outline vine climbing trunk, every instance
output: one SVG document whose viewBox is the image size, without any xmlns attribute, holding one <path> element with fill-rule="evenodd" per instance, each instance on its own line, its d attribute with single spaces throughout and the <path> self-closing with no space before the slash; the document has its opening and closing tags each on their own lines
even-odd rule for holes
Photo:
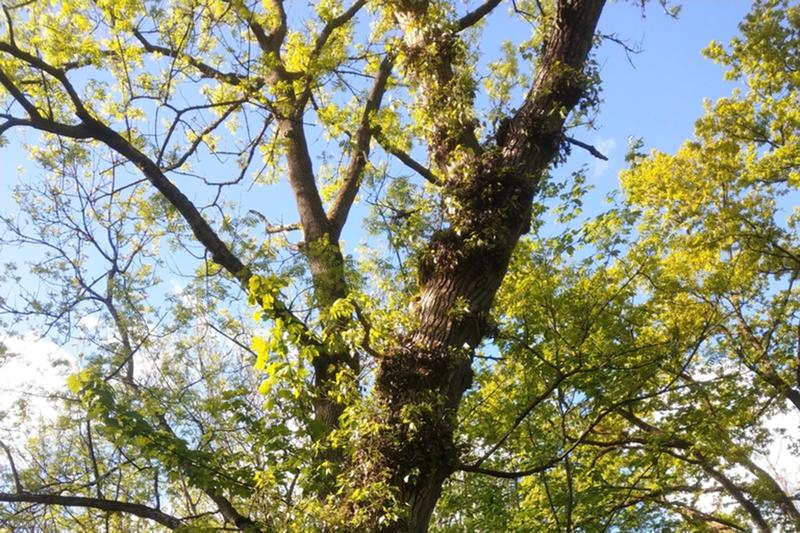
<svg viewBox="0 0 800 533">
<path fill-rule="evenodd" d="M 475 147 L 474 125 L 467 120 L 447 126 L 450 130 L 434 133 L 431 156 L 444 174 L 443 194 L 452 204 L 448 228 L 434 234 L 418 267 L 419 293 L 415 313 L 416 327 L 403 335 L 380 361 L 375 385 L 380 407 L 378 430 L 369 437 L 369 466 L 362 465 L 366 484 L 384 482 L 393 487 L 400 518 L 388 525 L 373 524 L 374 530 L 426 532 L 445 479 L 458 467 L 459 451 L 454 441 L 457 408 L 472 379 L 471 361 L 474 350 L 488 332 L 487 318 L 495 295 L 505 275 L 516 243 L 529 228 L 533 198 L 549 165 L 553 162 L 563 141 L 565 118 L 586 94 L 590 81 L 586 75 L 586 65 L 604 0 L 567 0 L 559 2 L 542 47 L 534 82 L 521 109 L 509 120 L 508 133 L 490 145 Z M 427 78 L 421 73 L 421 83 L 430 85 L 429 94 L 435 95 L 436 84 L 445 85 L 457 74 L 440 64 Z M 407 18 L 420 17 L 424 7 L 417 2 L 402 14 Z M 459 151 L 458 165 L 449 154 Z"/>
</svg>

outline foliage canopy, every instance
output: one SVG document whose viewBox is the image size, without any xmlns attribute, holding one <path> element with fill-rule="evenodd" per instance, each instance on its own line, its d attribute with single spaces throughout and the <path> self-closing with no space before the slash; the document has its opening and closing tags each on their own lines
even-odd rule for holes
<svg viewBox="0 0 800 533">
<path fill-rule="evenodd" d="M 276 0 L 84 0 L 4 2 L 0 34 L 0 141 L 27 127 L 40 133 L 27 148 L 43 171 L 13 192 L 20 214 L 4 216 L 3 250 L 24 249 L 25 265 L 13 256 L 5 265 L 0 310 L 9 332 L 20 323 L 75 350 L 64 390 L 49 391 L 61 404 L 57 415 L 27 429 L 1 428 L 0 527 L 15 531 L 581 531 L 800 531 L 800 512 L 785 483 L 757 462 L 774 437 L 765 423 L 774 415 L 800 410 L 800 210 L 800 8 L 785 0 L 759 0 L 740 27 L 741 38 L 705 49 L 739 88 L 708 105 L 692 137 L 674 155 L 631 145 L 619 195 L 602 215 L 580 220 L 586 184 L 580 171 L 560 182 L 555 167 L 585 145 L 569 136 L 569 129 L 592 121 L 601 85 L 590 49 L 603 35 L 597 28 L 603 0 L 489 1 L 467 7 L 440 0 L 321 1 L 309 6 Z M 525 41 L 504 43 L 494 62 L 482 63 L 478 52 L 486 16 L 505 8 L 531 26 Z M 341 235 L 363 216 L 361 247 L 346 248 Z M 275 218 L 284 194 L 295 202 L 288 222 Z M 3 417 L 13 425 L 30 409 L 23 401 Z M 0 345 L 0 365 L 15 356 Z"/>
</svg>

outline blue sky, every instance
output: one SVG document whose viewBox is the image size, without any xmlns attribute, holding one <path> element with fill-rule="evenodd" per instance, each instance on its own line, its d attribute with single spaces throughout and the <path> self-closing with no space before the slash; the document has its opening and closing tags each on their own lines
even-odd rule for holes
<svg viewBox="0 0 800 533">
<path fill-rule="evenodd" d="M 638 10 L 627 3 L 616 2 L 609 5 L 601 20 L 601 30 L 605 33 L 614 33 L 641 43 L 644 52 L 632 58 L 636 68 L 631 67 L 621 50 L 612 43 L 605 43 L 599 54 L 604 87 L 604 103 L 601 110 L 600 129 L 594 135 L 595 139 L 613 139 L 616 144 L 609 167 L 614 171 L 620 167 L 628 134 L 644 138 L 647 147 L 673 152 L 685 138 L 691 137 L 694 121 L 702 115 L 704 98 L 714 99 L 730 92 L 731 84 L 722 80 L 723 68 L 702 56 L 701 51 L 713 39 L 726 44 L 737 32 L 737 26 L 751 6 L 751 2 L 732 0 L 689 0 L 684 2 L 678 21 L 667 17 L 657 5 L 650 5 L 643 20 Z"/>
</svg>

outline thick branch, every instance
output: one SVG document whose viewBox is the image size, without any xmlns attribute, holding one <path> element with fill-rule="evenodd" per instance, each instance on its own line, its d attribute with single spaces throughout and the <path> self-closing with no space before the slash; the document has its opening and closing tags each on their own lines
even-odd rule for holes
<svg viewBox="0 0 800 533">
<path fill-rule="evenodd" d="M 91 133 L 82 125 L 72 125 L 60 123 L 43 117 L 37 108 L 17 86 L 7 74 L 2 70 L 0 70 L 0 85 L 2 85 L 29 115 L 30 119 L 25 119 L 14 117 L 7 115 L 1 115 L 5 120 L 0 126 L 0 134 L 15 126 L 31 126 L 41 130 L 59 135 L 76 139 L 86 139 L 91 137 Z"/>
<path fill-rule="evenodd" d="M 280 132 L 286 140 L 287 146 L 287 156 L 288 176 L 297 207 L 306 242 L 315 242 L 330 233 L 330 227 L 329 220 L 325 212 L 315 179 L 314 171 L 301 117 L 293 117 L 281 120 L 280 125 Z"/>
<path fill-rule="evenodd" d="M 681 502 L 672 502 L 663 498 L 658 500 L 660 504 L 673 509 L 679 514 L 683 516 L 690 521 L 699 521 L 711 524 L 718 524 L 722 528 L 715 528 L 723 531 L 727 529 L 738 532 L 748 531 L 737 523 L 727 519 L 701 511 L 696 508 Z"/>
<path fill-rule="evenodd" d="M 44 119 L 40 118 L 36 119 L 23 119 L 15 117 L 11 117 L 0 124 L 0 136 L 9 129 L 16 126 L 26 126 L 57 135 L 74 139 L 90 139 L 92 136 L 88 129 L 81 125 L 70 125 Z M 0 83 L 2 83 L 3 74 L 0 70 Z"/>
<path fill-rule="evenodd" d="M 156 164 L 115 131 L 93 117 L 88 111 L 63 72 L 40 59 L 0 41 L 0 51 L 6 52 L 36 68 L 49 74 L 60 82 L 72 100 L 76 113 L 91 137 L 102 142 L 122 155 L 135 164 L 145 175 L 151 183 L 181 214 L 187 222 L 198 240 L 211 252 L 213 260 L 222 266 L 243 283 L 250 276 L 249 271 L 212 229 L 191 201 L 167 178 Z M 39 112 L 29 104 L 25 104 L 25 98 L 9 89 L 12 94 L 28 111 L 34 125 L 42 129 L 41 125 L 49 123 L 40 118 Z M 13 88 L 13 83 L 0 71 L 0 81 L 4 86 Z M 83 139 L 87 137 L 82 129 L 78 132 Z M 57 134 L 68 136 L 70 132 L 64 131 Z"/>
<path fill-rule="evenodd" d="M 236 278 L 244 282 L 251 276 L 250 271 L 219 237 L 214 231 L 196 207 L 177 186 L 172 183 L 155 163 L 114 130 L 96 120 L 92 120 L 88 125 L 94 138 L 102 142 L 117 152 L 138 167 L 150 182 L 185 219 L 197 239 L 211 253 L 213 261 L 220 265 Z"/>
<path fill-rule="evenodd" d="M 29 119 L 9 117 L 0 126 L 0 133 L 14 126 L 27 126 L 68 138 L 77 139 L 94 139 L 103 143 L 139 168 L 147 179 L 183 217 L 197 239 L 211 254 L 213 261 L 223 267 L 246 288 L 252 273 L 219 237 L 195 206 L 181 190 L 170 181 L 159 166 L 130 142 L 108 126 L 90 115 L 62 72 L 38 58 L 14 50 L 22 60 L 32 59 L 30 65 L 51 74 L 62 82 L 75 100 L 76 113 L 83 122 L 78 125 L 63 124 L 43 117 L 35 107 L 4 72 L 0 69 L 0 83 L 29 114 Z M 301 342 L 319 347 L 321 344 L 302 321 L 297 318 L 282 302 L 277 302 L 273 309 L 274 315 L 300 327 L 302 333 Z M 0 51 L 7 51 L 9 45 L 0 42 Z M 326 221 L 319 198 L 318 193 L 319 210 Z"/>
<path fill-rule="evenodd" d="M 42 494 L 22 493 L 16 494 L 0 493 L 0 502 L 17 503 L 27 503 L 73 507 L 91 508 L 111 512 L 125 513 L 154 521 L 172 530 L 179 529 L 183 524 L 180 519 L 153 508 L 140 504 L 95 498 L 49 494 Z"/>
<path fill-rule="evenodd" d="M 75 109 L 75 113 L 81 120 L 85 121 L 91 119 L 91 115 L 78 94 L 67 77 L 64 71 L 47 63 L 43 60 L 8 43 L 0 42 L 0 51 L 4 52 L 51 76 L 59 82 L 67 94 Z M 31 115 L 31 110 L 26 107 L 26 111 Z M 18 95 L 12 94 L 16 99 Z"/>
<path fill-rule="evenodd" d="M 796 354 L 795 352 L 795 379 L 797 387 L 800 388 L 800 324 L 798 324 L 797 329 Z M 797 407 L 800 408 L 800 406 Z"/>
<path fill-rule="evenodd" d="M 476 24 L 495 9 L 503 0 L 487 0 L 486 2 L 474 10 L 459 19 L 458 24 L 458 31 L 462 31 Z"/>
<path fill-rule="evenodd" d="M 603 154 L 594 146 L 583 142 L 571 137 L 565 137 L 565 141 L 573 145 L 577 146 L 586 150 L 593 156 L 604 161 L 608 161 L 608 157 Z"/>
<path fill-rule="evenodd" d="M 695 461 L 700 465 L 702 469 L 723 486 L 728 493 L 745 509 L 759 530 L 764 533 L 770 532 L 771 528 L 760 511 L 756 506 L 732 480 L 703 460 Z"/>
<path fill-rule="evenodd" d="M 276 63 L 275 72 L 279 77 L 286 79 L 290 76 L 295 77 L 296 73 L 291 74 L 286 71 L 280 59 L 281 53 L 281 47 L 286 36 L 288 28 L 287 21 L 287 15 L 285 9 L 283 0 L 271 0 L 272 9 L 278 14 L 278 22 L 274 29 L 270 32 L 261 24 L 256 19 L 256 15 L 241 2 L 237 2 L 237 9 L 244 10 L 247 14 L 247 21 L 248 26 L 253 33 L 259 46 L 264 53 L 272 56 Z"/>
<path fill-rule="evenodd" d="M 543 174 L 556 155 L 563 139 L 564 120 L 585 93 L 587 82 L 583 74 L 604 0 L 562 0 L 545 40 L 535 82 L 519 114 L 513 119 L 508 143 L 474 147 L 475 125 L 467 111 L 452 121 L 435 122 L 429 137 L 431 157 L 445 175 L 444 194 L 454 199 L 446 215 L 451 226 L 434 233 L 418 267 L 419 295 L 415 308 L 416 327 L 400 338 L 396 347 L 380 359 L 375 379 L 376 394 L 385 402 L 389 427 L 402 427 L 406 408 L 439 397 L 431 415 L 421 416 L 412 435 L 400 433 L 397 429 L 388 430 L 372 443 L 394 477 L 402 498 L 409 506 L 409 530 L 424 532 L 445 478 L 457 469 L 509 478 L 529 475 L 551 467 L 567 455 L 519 471 L 497 471 L 473 465 L 458 465 L 458 447 L 453 440 L 456 413 L 462 397 L 472 380 L 471 353 L 489 331 L 487 317 L 506 272 L 516 243 L 530 225 L 533 195 Z M 435 68 L 413 72 L 434 112 L 450 102 L 454 72 L 452 62 L 461 47 L 456 36 L 435 37 L 436 28 L 424 27 L 425 2 L 400 2 L 397 19 L 410 28 L 415 19 L 425 30 L 406 33 L 404 43 L 409 58 L 419 53 L 421 65 L 428 59 Z M 412 488 L 402 480 L 415 478 Z M 435 40 L 439 48 L 430 47 L 429 40 Z M 458 164 L 450 160 L 457 154 Z M 568 455 L 574 447 L 566 446 Z"/>
<path fill-rule="evenodd" d="M 341 232 L 358 191 L 363 172 L 367 164 L 373 128 L 370 123 L 375 114 L 379 109 L 393 65 L 393 56 L 387 55 L 382 61 L 376 78 L 370 93 L 364 106 L 360 124 L 355 136 L 352 156 L 340 189 L 329 211 L 328 216 L 337 235 Z"/>
<path fill-rule="evenodd" d="M 737 461 L 753 473 L 768 489 L 770 499 L 776 501 L 784 513 L 791 519 L 794 524 L 800 528 L 800 512 L 795 506 L 791 498 L 786 493 L 781 486 L 771 474 L 746 457 Z"/>
<path fill-rule="evenodd" d="M 699 452 L 692 452 L 690 457 L 665 449 L 665 452 L 689 463 L 697 465 L 720 484 L 742 507 L 749 515 L 760 531 L 767 532 L 772 530 L 758 507 L 745 495 L 744 491 L 722 472 L 716 468 Z M 641 429 L 660 438 L 666 436 L 663 430 L 654 426 L 625 410 L 619 410 L 618 413 Z M 679 443 L 679 448 L 692 450 L 692 443 L 670 435 L 671 440 Z"/>
</svg>

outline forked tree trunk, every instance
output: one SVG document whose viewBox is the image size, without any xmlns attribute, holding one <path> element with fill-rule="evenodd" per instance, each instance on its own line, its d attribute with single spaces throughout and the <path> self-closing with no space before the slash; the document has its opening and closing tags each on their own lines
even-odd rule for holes
<svg viewBox="0 0 800 533">
<path fill-rule="evenodd" d="M 458 406 L 472 379 L 471 361 L 474 349 L 487 334 L 487 318 L 495 295 L 505 275 L 516 243 L 529 228 L 532 202 L 543 175 L 556 156 L 563 138 L 564 117 L 578 104 L 590 83 L 583 74 L 604 0 L 566 0 L 559 3 L 551 28 L 542 48 L 534 83 L 523 106 L 511 120 L 506 138 L 474 155 L 469 168 L 456 175 L 447 175 L 443 193 L 453 198 L 456 209 L 449 229 L 435 234 L 419 267 L 420 294 L 416 313 L 419 325 L 397 343 L 394 349 L 380 360 L 375 389 L 381 406 L 381 431 L 366 444 L 380 459 L 377 465 L 364 470 L 377 477 L 388 475 L 390 485 L 395 487 L 404 513 L 400 521 L 388 526 L 374 525 L 374 530 L 426 532 L 445 480 L 457 468 L 459 453 L 453 440 Z M 442 147 L 433 146 L 431 152 L 442 154 Z"/>
</svg>

